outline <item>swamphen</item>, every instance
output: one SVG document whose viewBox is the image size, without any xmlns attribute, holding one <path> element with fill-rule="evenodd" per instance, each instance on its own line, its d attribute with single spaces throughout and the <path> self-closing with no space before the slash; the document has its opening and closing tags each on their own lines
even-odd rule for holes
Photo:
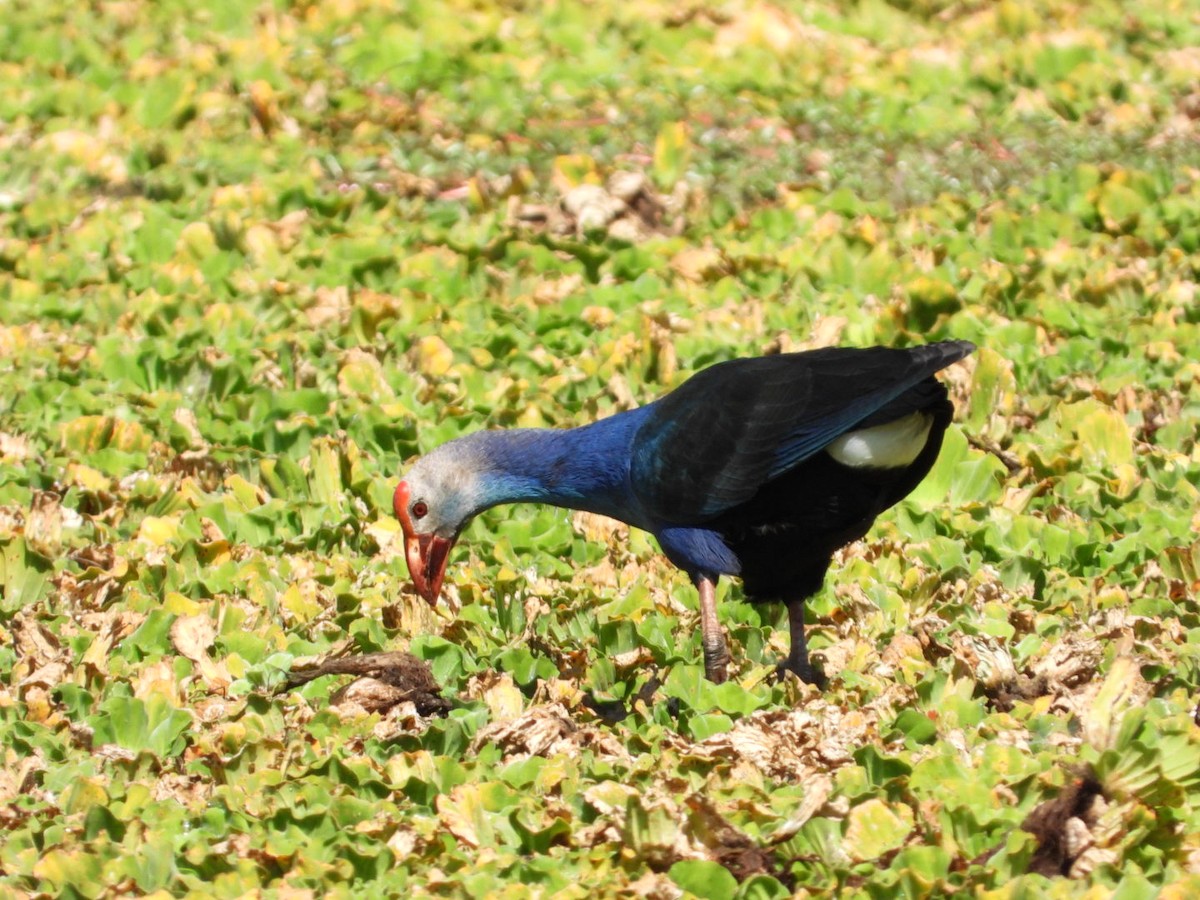
<svg viewBox="0 0 1200 900">
<path fill-rule="evenodd" d="M 479 512 L 505 502 L 540 502 L 607 515 L 652 533 L 669 559 L 689 575 L 698 588 L 706 677 L 723 682 L 729 657 L 716 615 L 715 582 L 721 574 L 741 576 L 748 601 L 783 601 L 788 609 L 792 648 L 781 667 L 814 684 L 820 680 L 808 661 L 804 633 L 804 600 L 819 590 L 835 550 L 864 536 L 877 516 L 909 493 L 931 469 L 954 411 L 945 389 L 933 374 L 974 351 L 969 341 L 948 341 L 908 349 L 834 348 L 729 361 L 708 367 L 656 402 L 574 429 L 523 429 L 476 432 L 442 445 L 416 463 L 394 491 L 394 509 L 403 529 L 408 567 L 418 592 L 432 605 L 438 598 L 450 549 L 467 523 Z"/>
</svg>

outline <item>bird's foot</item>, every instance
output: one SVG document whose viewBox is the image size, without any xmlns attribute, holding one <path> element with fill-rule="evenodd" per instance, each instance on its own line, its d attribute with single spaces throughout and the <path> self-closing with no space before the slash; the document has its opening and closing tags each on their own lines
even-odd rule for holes
<svg viewBox="0 0 1200 900">
<path fill-rule="evenodd" d="M 777 680 L 781 681 L 785 680 L 788 674 L 792 674 L 799 678 L 804 683 L 813 685 L 823 692 L 829 683 L 824 673 L 807 662 L 797 663 L 786 659 L 777 664 L 775 674 Z"/>
<path fill-rule="evenodd" d="M 706 678 L 716 684 L 724 683 L 728 677 L 727 667 L 730 661 L 730 656 L 722 636 L 720 640 L 712 642 L 702 642 Z"/>
</svg>

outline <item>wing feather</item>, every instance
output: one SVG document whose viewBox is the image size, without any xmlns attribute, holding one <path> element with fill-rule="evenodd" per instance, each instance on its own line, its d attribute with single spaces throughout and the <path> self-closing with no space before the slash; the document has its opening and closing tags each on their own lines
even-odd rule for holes
<svg viewBox="0 0 1200 900">
<path fill-rule="evenodd" d="M 975 346 L 963 340 L 905 349 L 875 348 L 837 348 L 725 362 L 705 369 L 653 404 L 653 410 L 634 438 L 630 483 L 647 512 L 660 522 L 698 525 L 752 498 L 763 485 L 789 471 L 932 374 L 972 352 Z"/>
</svg>

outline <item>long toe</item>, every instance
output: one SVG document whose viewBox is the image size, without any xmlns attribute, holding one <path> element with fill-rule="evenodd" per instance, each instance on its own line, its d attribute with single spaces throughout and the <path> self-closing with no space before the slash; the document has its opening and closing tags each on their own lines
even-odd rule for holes
<svg viewBox="0 0 1200 900">
<path fill-rule="evenodd" d="M 720 684 L 726 681 L 728 665 L 731 659 L 723 636 L 718 631 L 717 636 L 719 640 L 702 642 L 703 654 L 706 678 L 714 683 Z"/>
<path fill-rule="evenodd" d="M 811 684 L 824 691 L 828 685 L 828 681 L 823 672 L 808 663 L 800 664 L 785 659 L 776 666 L 776 678 L 781 681 L 785 679 L 788 674 L 792 674 L 799 678 L 803 683 Z"/>
</svg>

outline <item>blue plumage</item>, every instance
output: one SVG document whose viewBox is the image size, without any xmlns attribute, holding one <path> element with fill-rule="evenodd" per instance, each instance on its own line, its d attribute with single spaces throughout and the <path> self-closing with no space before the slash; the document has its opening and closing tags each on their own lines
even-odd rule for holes
<svg viewBox="0 0 1200 900">
<path fill-rule="evenodd" d="M 748 600 L 784 600 L 791 611 L 792 651 L 784 665 L 807 680 L 816 679 L 804 650 L 802 604 L 820 585 L 835 549 L 864 535 L 877 515 L 911 491 L 933 464 L 953 413 L 945 390 L 932 374 L 973 351 L 973 345 L 957 340 L 903 350 L 838 348 L 721 363 L 705 370 L 656 402 L 576 429 L 480 432 L 446 444 L 420 460 L 397 489 L 395 507 L 405 533 L 410 570 L 422 594 L 435 601 L 448 550 L 469 518 L 488 507 L 507 502 L 541 502 L 608 515 L 654 533 L 667 556 L 700 586 L 706 664 L 710 677 L 723 678 L 723 642 L 716 624 L 711 586 L 721 574 L 742 576 Z M 836 453 L 823 451 L 844 435 L 850 435 Z"/>
</svg>

